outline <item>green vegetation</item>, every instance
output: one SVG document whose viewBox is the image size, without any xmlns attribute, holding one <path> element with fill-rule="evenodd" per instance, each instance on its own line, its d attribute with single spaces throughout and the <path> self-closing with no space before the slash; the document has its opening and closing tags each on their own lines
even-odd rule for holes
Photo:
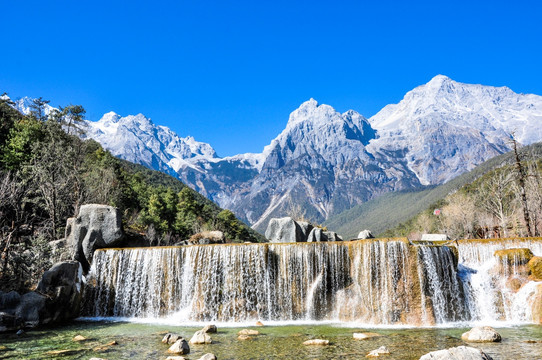
<svg viewBox="0 0 542 360">
<path fill-rule="evenodd" d="M 330 218 L 323 224 L 347 238 L 355 238 L 362 229 L 368 229 L 382 237 L 398 236 L 409 236 L 417 237 L 422 232 L 443 232 L 447 231 L 442 222 L 444 216 L 439 218 L 433 215 L 433 210 L 442 208 L 448 203 L 447 196 L 456 193 L 465 186 L 473 184 L 475 188 L 479 184 L 474 181 L 483 178 L 485 174 L 490 173 L 498 168 L 508 165 L 508 171 L 514 172 L 513 166 L 515 159 L 514 153 L 510 152 L 488 160 L 474 169 L 440 186 L 423 188 L 417 191 L 410 191 L 386 194 Z M 520 149 L 519 153 L 522 159 L 537 159 L 542 157 L 542 144 L 538 143 Z M 533 175 L 537 172 L 530 166 L 531 175 L 527 177 L 531 187 L 535 185 L 531 183 L 539 177 Z M 487 235 L 480 233 L 473 233 L 460 235 L 452 231 L 449 235 L 462 237 L 470 235 L 474 237 Z M 419 222 L 425 222 L 425 226 L 420 226 Z M 514 194 L 519 193 L 514 188 Z M 534 192 L 530 198 L 535 198 Z M 531 201 L 532 208 L 536 206 Z M 495 198 L 489 195 L 488 199 Z M 433 221 L 424 221 L 431 218 Z M 527 162 L 534 164 L 532 160 Z M 519 219 L 520 225 L 523 220 Z M 518 232 L 520 227 L 516 226 Z M 514 182 L 510 182 L 511 187 Z M 509 224 L 505 227 L 513 226 Z"/>
<path fill-rule="evenodd" d="M 49 242 L 62 237 L 67 218 L 76 216 L 81 205 L 89 203 L 109 204 L 122 210 L 125 229 L 145 237 L 151 245 L 170 245 L 189 238 L 200 231 L 213 230 L 223 231 L 228 242 L 263 241 L 263 237 L 238 220 L 230 211 L 221 209 L 216 205 L 171 176 L 117 159 L 93 140 L 83 141 L 77 136 L 84 131 L 82 118 L 86 110 L 80 105 L 71 105 L 54 112 L 47 117 L 44 112 L 44 106 L 48 102 L 40 98 L 34 101 L 31 116 L 24 116 L 11 107 L 8 100 L 0 100 L 0 288 L 21 290 L 30 287 L 41 275 L 42 271 L 50 265 L 50 251 Z"/>
</svg>

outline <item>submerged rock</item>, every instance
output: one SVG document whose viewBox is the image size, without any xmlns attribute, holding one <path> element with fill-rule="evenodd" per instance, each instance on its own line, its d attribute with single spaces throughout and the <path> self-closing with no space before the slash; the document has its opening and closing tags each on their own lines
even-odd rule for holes
<svg viewBox="0 0 542 360">
<path fill-rule="evenodd" d="M 210 336 L 203 330 L 200 330 L 196 332 L 195 333 L 190 340 L 190 344 L 211 344 L 212 340 Z"/>
<path fill-rule="evenodd" d="M 363 340 L 375 337 L 378 337 L 383 336 L 377 333 L 367 332 L 369 333 L 353 333 L 353 338 L 357 340 Z"/>
<path fill-rule="evenodd" d="M 188 344 L 185 339 L 180 339 L 175 342 L 168 350 L 169 353 L 177 354 L 181 354 L 182 355 L 190 353 L 190 348 Z"/>
<path fill-rule="evenodd" d="M 303 342 L 303 345 L 311 345 L 326 346 L 330 344 L 329 340 L 319 339 L 313 339 Z"/>
<path fill-rule="evenodd" d="M 444 350 L 434 351 L 429 353 L 422 356 L 419 360 L 493 360 L 489 355 L 485 354 L 482 350 L 471 347 L 460 346 Z"/>
<path fill-rule="evenodd" d="M 366 357 L 379 357 L 385 355 L 390 355 L 390 351 L 385 346 L 381 346 L 381 347 L 377 349 L 372 351 L 368 354 L 367 353 Z"/>
<path fill-rule="evenodd" d="M 76 342 L 86 341 L 87 339 L 87 338 L 81 335 L 76 335 L 72 340 Z"/>
<path fill-rule="evenodd" d="M 188 360 L 184 357 L 180 356 L 169 356 L 165 359 L 168 360 Z"/>
<path fill-rule="evenodd" d="M 239 335 L 237 339 L 241 341 L 252 340 L 253 338 L 253 337 L 248 335 L 242 334 L 240 335 Z"/>
<path fill-rule="evenodd" d="M 482 327 L 475 327 L 467 332 L 463 333 L 461 337 L 463 341 L 470 342 L 500 342 L 502 339 L 500 335 L 493 328 L 488 326 Z"/>
<path fill-rule="evenodd" d="M 238 332 L 238 335 L 246 335 L 253 336 L 261 334 L 258 332 L 260 331 L 249 329 L 243 329 Z"/>
</svg>

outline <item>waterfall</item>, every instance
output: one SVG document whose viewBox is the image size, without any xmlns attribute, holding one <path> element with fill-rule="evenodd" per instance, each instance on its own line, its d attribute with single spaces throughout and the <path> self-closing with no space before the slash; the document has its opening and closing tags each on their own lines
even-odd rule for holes
<svg viewBox="0 0 542 360">
<path fill-rule="evenodd" d="M 208 321 L 241 322 L 257 320 L 268 321 L 340 321 L 381 324 L 431 325 L 463 321 L 492 320 L 529 321 L 530 313 L 523 305 L 529 302 L 536 290 L 536 285 L 524 286 L 518 292 L 505 291 L 507 280 L 499 281 L 500 277 L 515 277 L 514 271 L 525 271 L 521 266 L 502 266 L 496 271 L 495 251 L 509 246 L 505 244 L 459 242 L 456 249 L 448 246 L 412 245 L 405 239 L 382 239 L 362 241 L 284 244 L 243 244 L 117 249 L 97 250 L 87 279 L 84 316 L 103 317 L 168 318 L 173 316 L 180 321 Z M 535 254 L 542 249 L 542 242 L 515 242 L 513 245 L 531 247 Z"/>
</svg>

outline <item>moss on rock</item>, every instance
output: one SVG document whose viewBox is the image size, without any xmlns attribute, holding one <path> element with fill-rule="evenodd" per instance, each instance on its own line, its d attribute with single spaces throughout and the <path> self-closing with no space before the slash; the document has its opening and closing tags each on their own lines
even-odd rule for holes
<svg viewBox="0 0 542 360">
<path fill-rule="evenodd" d="M 538 256 L 533 256 L 528 263 L 529 268 L 531 277 L 534 279 L 532 280 L 541 281 L 542 279 L 542 257 Z"/>
<path fill-rule="evenodd" d="M 500 250 L 495 251 L 494 256 L 498 257 L 502 262 L 506 262 L 509 265 L 524 265 L 528 263 L 534 255 L 530 249 L 526 248 L 514 248 L 510 249 L 506 249 Z"/>
</svg>

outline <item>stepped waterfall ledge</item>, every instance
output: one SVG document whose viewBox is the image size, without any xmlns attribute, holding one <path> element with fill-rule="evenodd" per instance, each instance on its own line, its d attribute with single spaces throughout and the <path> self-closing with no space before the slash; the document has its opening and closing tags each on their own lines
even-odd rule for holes
<svg viewBox="0 0 542 360">
<path fill-rule="evenodd" d="M 97 250 L 87 280 L 84 315 L 92 317 L 165 318 L 176 321 L 214 321 L 233 322 L 256 321 L 333 321 L 391 325 L 395 324 L 417 326 L 479 321 L 529 323 L 534 321 L 533 304 L 542 284 L 529 277 L 525 259 L 515 260 L 513 256 L 498 257 L 498 250 L 513 247 L 527 248 L 533 254 L 542 254 L 542 240 L 461 241 L 453 246 L 414 244 L 405 239 L 372 239 L 360 241 L 319 243 L 200 245 L 191 246 Z"/>
</svg>

